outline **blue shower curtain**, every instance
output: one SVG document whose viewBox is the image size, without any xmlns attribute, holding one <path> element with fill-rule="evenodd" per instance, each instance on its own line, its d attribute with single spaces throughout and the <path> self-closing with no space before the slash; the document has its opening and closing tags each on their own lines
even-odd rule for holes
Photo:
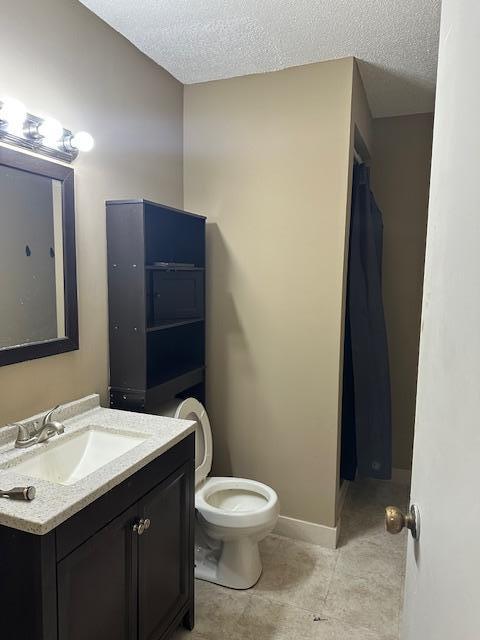
<svg viewBox="0 0 480 640">
<path fill-rule="evenodd" d="M 360 476 L 387 479 L 391 478 L 391 404 L 388 350 L 382 295 L 382 272 L 383 226 L 382 217 L 369 186 L 369 172 L 365 164 L 354 166 L 346 304 L 342 417 L 342 441 L 341 476 L 353 481 L 357 467 Z"/>
</svg>

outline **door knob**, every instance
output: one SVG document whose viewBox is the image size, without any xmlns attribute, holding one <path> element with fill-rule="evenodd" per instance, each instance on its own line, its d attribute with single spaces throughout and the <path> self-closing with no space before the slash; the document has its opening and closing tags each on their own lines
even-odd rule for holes
<svg viewBox="0 0 480 640">
<path fill-rule="evenodd" d="M 385 507 L 385 523 L 386 531 L 392 534 L 397 534 L 402 531 L 405 527 L 409 529 L 413 538 L 416 540 L 419 538 L 420 528 L 420 521 L 418 507 L 412 504 L 408 514 L 404 514 L 399 508 L 392 506 Z"/>
</svg>

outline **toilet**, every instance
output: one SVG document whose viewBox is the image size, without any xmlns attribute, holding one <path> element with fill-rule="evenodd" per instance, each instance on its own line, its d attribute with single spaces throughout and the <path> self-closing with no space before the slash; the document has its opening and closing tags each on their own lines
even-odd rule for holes
<svg viewBox="0 0 480 640">
<path fill-rule="evenodd" d="M 279 501 L 276 492 L 268 486 L 253 480 L 231 477 L 209 477 L 213 454 L 212 435 L 208 416 L 202 404 L 193 397 L 182 400 L 176 400 L 162 410 L 162 415 L 196 421 L 195 441 L 196 449 L 195 491 L 196 522 L 195 543 L 195 574 L 197 578 L 235 589 L 249 589 L 260 579 L 262 567 L 258 543 L 274 529 L 279 513 Z"/>
</svg>

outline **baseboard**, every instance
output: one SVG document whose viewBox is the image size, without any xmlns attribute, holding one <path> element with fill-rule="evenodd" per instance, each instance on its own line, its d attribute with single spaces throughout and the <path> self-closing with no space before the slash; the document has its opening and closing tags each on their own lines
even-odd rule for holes
<svg viewBox="0 0 480 640">
<path fill-rule="evenodd" d="M 285 516 L 279 516 L 274 532 L 279 535 L 332 549 L 336 549 L 337 545 L 339 527 L 330 527 Z"/>
<path fill-rule="evenodd" d="M 282 536 L 306 542 L 331 549 L 337 549 L 341 523 L 341 515 L 348 491 L 350 483 L 345 480 L 339 490 L 339 495 L 337 511 L 338 513 L 337 526 L 331 527 L 307 521 L 297 519 L 285 516 L 279 516 L 274 533 Z M 397 468 L 392 468 L 392 481 L 405 486 L 409 486 L 411 479 L 411 471 Z"/>
<path fill-rule="evenodd" d="M 392 468 L 392 482 L 406 486 L 410 486 L 411 482 L 411 470 L 407 469 Z"/>
</svg>

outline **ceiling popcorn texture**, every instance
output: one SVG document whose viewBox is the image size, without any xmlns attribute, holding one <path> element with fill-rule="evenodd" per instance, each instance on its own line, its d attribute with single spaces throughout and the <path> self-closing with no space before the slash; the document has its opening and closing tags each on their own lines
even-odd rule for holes
<svg viewBox="0 0 480 640">
<path fill-rule="evenodd" d="M 187 84 L 277 70 L 299 65 L 351 56 L 357 57 L 373 116 L 380 117 L 433 111 L 437 60 L 441 0 L 82 0 L 80 1 L 180 81 Z"/>
</svg>

